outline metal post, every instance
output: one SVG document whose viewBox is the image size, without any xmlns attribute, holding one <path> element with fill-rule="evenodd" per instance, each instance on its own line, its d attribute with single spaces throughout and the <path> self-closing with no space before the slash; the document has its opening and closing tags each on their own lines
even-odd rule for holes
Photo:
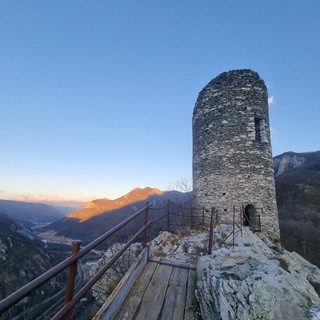
<svg viewBox="0 0 320 320">
<path fill-rule="evenodd" d="M 242 205 L 239 210 L 240 210 L 240 228 L 241 236 L 242 238 L 243 223 L 243 216 Z"/>
<path fill-rule="evenodd" d="M 76 260 L 71 264 L 70 265 L 68 271 L 67 282 L 65 296 L 64 301 L 65 305 L 72 301 L 73 297 L 74 288 L 77 271 L 77 264 L 78 260 Z M 72 255 L 76 254 L 80 249 L 81 241 L 73 241 L 72 244 Z M 70 320 L 71 318 L 72 312 L 72 308 L 63 318 L 63 320 Z"/>
<path fill-rule="evenodd" d="M 146 202 L 146 206 L 144 218 L 144 226 L 146 227 L 148 223 L 148 214 L 149 202 Z M 147 243 L 147 227 L 144 231 L 143 247 L 144 248 L 146 247 Z"/>
<path fill-rule="evenodd" d="M 170 200 L 168 200 L 167 209 L 167 231 L 171 231 L 169 230 L 170 226 L 170 215 L 169 217 L 170 213 L 170 209 L 169 204 L 170 206 Z"/>
<path fill-rule="evenodd" d="M 213 235 L 213 215 L 215 212 L 215 208 L 212 208 L 211 216 L 210 221 L 209 241 L 208 248 L 208 254 L 211 254 L 212 253 L 212 249 Z"/>
<path fill-rule="evenodd" d="M 202 210 L 202 225 L 204 225 L 204 215 L 205 209 L 203 205 Z"/>
<path fill-rule="evenodd" d="M 235 204 L 233 207 L 233 248 L 234 250 L 235 235 Z"/>
<path fill-rule="evenodd" d="M 191 228 L 193 228 L 193 207 L 191 207 Z"/>
</svg>

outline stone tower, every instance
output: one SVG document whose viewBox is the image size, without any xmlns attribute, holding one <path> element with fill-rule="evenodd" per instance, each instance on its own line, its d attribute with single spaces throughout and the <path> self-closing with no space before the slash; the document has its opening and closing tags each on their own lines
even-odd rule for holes
<svg viewBox="0 0 320 320">
<path fill-rule="evenodd" d="M 252 70 L 245 69 L 225 72 L 216 77 L 203 88 L 198 97 L 193 114 L 193 176 L 194 206 L 208 208 L 215 207 L 218 212 L 218 217 L 221 222 L 231 222 L 233 215 L 233 205 L 238 209 L 244 205 L 246 215 L 243 223 L 265 234 L 274 242 L 278 242 L 280 237 L 275 192 L 275 187 L 270 136 L 267 90 L 263 80 Z"/>
</svg>

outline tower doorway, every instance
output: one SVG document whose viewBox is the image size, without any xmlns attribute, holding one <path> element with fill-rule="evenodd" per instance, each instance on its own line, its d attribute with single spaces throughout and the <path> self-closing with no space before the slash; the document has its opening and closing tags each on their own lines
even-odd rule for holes
<svg viewBox="0 0 320 320">
<path fill-rule="evenodd" d="M 256 224 L 258 220 L 258 214 L 256 209 L 254 205 L 250 204 L 245 207 L 243 221 L 244 226 L 248 226 L 253 230 L 255 230 L 257 226 L 256 225 Z"/>
</svg>

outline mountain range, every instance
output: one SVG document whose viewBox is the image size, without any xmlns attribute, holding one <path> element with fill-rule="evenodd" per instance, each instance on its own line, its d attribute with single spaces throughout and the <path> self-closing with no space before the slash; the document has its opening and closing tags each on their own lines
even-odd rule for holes
<svg viewBox="0 0 320 320">
<path fill-rule="evenodd" d="M 297 252 L 311 262 L 320 266 L 320 151 L 315 152 L 301 153 L 288 152 L 274 158 L 274 167 L 276 178 L 276 192 L 280 226 L 281 238 L 281 242 L 286 249 Z"/>
<path fill-rule="evenodd" d="M 191 193 L 183 193 L 176 191 L 172 191 L 164 192 L 155 188 L 145 187 L 147 188 L 136 188 L 132 190 L 127 194 L 114 200 L 106 199 L 98 199 L 88 203 L 85 208 L 74 212 L 59 220 L 58 220 L 47 226 L 43 229 L 56 231 L 58 235 L 66 235 L 71 238 L 76 239 L 80 239 L 85 243 L 92 241 L 102 234 L 145 206 L 147 202 L 152 203 L 153 207 L 158 208 L 162 207 L 167 203 L 169 199 L 179 203 L 185 203 L 191 199 Z M 158 210 L 152 214 L 158 217 L 167 213 L 162 210 Z M 131 223 L 141 225 L 143 217 Z"/>
<path fill-rule="evenodd" d="M 281 239 L 284 246 L 290 250 L 294 250 L 320 266 L 320 250 L 317 246 L 320 241 L 320 197 L 320 151 L 303 153 L 287 152 L 277 156 L 273 159 L 275 175 L 277 200 L 281 232 Z M 58 234 L 81 240 L 85 243 L 91 241 L 129 216 L 144 206 L 147 201 L 153 203 L 153 207 L 160 207 L 167 203 L 168 199 L 181 203 L 189 202 L 192 197 L 191 193 L 181 193 L 176 191 L 164 192 L 158 189 L 148 187 L 143 189 L 135 188 L 125 195 L 114 200 L 104 198 L 91 201 L 82 209 L 74 211 L 65 216 L 57 210 L 47 205 L 37 203 L 33 204 L 29 203 L 4 200 L 0 200 L 0 212 L 7 213 L 12 217 L 25 223 L 51 223 L 46 229 L 54 230 Z M 164 214 L 159 211 L 158 215 Z"/>
<path fill-rule="evenodd" d="M 297 252 L 315 264 L 320 265 L 320 151 L 315 152 L 300 153 L 288 152 L 274 157 L 274 167 L 276 187 L 276 193 L 282 244 L 288 249 Z M 53 223 L 49 227 L 61 234 L 88 240 L 92 240 L 99 235 L 145 205 L 146 201 L 153 202 L 154 206 L 160 206 L 166 203 L 168 199 L 182 203 L 192 199 L 191 192 L 183 199 L 177 199 L 181 194 L 177 192 L 175 194 L 168 192 L 163 192 L 157 189 L 151 188 L 140 189 L 136 188 L 126 195 L 115 200 L 103 199 L 95 200 L 87 204 L 85 208 L 72 213 L 64 218 Z"/>
<path fill-rule="evenodd" d="M 56 220 L 64 217 L 64 214 L 60 211 L 53 207 L 45 204 L 39 203 L 30 203 L 18 201 L 8 200 L 0 200 L 0 212 L 6 214 L 11 217 L 22 222 L 27 225 L 31 226 L 35 225 L 51 223 Z"/>
<path fill-rule="evenodd" d="M 291 218 L 300 217 L 307 221 L 307 215 L 314 214 L 320 214 L 320 151 L 317 152 L 299 153 L 288 152 L 274 158 L 274 167 L 276 178 L 277 206 L 282 218 Z"/>
<path fill-rule="evenodd" d="M 82 222 L 99 215 L 131 205 L 133 205 L 133 210 L 135 207 L 134 203 L 149 200 L 156 201 L 158 197 L 164 194 L 164 192 L 158 189 L 148 187 L 143 189 L 139 188 L 135 188 L 125 195 L 118 198 L 114 200 L 111 200 L 106 198 L 93 200 L 86 205 L 85 208 L 74 212 L 67 215 L 67 218 L 74 218 L 78 219 Z"/>
</svg>

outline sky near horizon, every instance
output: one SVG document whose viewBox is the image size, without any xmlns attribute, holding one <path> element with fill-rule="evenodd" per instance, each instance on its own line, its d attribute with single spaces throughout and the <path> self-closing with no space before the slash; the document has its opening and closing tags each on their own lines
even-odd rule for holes
<svg viewBox="0 0 320 320">
<path fill-rule="evenodd" d="M 119 1 L 47 0 L 0 0 L 0 199 L 13 199 L 20 196 L 32 199 L 56 196 L 67 199 L 92 198 L 116 198 L 136 187 L 154 187 L 165 190 L 174 182 L 183 178 L 192 179 L 192 111 L 199 92 L 213 78 L 222 72 L 234 69 L 250 68 L 258 72 L 268 86 L 273 156 L 287 151 L 302 152 L 319 150 L 320 121 L 320 1 L 272 0 L 266 1 L 246 0 L 242 1 L 192 0 L 181 1 L 163 0 Z"/>
</svg>

